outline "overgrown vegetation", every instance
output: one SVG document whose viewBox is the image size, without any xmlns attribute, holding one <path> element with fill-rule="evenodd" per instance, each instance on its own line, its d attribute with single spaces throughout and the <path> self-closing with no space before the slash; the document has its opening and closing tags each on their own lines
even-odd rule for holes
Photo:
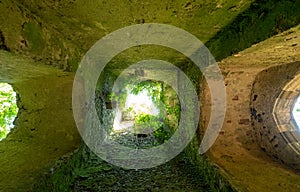
<svg viewBox="0 0 300 192">
<path fill-rule="evenodd" d="M 18 108 L 16 102 L 16 94 L 13 89 L 9 84 L 4 83 L 0 83 L 0 140 L 1 140 L 6 137 L 10 130 L 11 129 L 14 127 L 13 122 L 16 116 L 17 116 Z"/>
<path fill-rule="evenodd" d="M 171 87 L 167 85 L 162 82 L 149 80 L 137 82 L 136 83 L 137 79 L 133 78 L 129 78 L 126 82 L 121 90 L 118 95 L 114 94 L 109 98 L 114 102 L 119 103 L 120 109 L 123 114 L 122 118 L 126 117 L 126 120 L 131 120 L 134 122 L 133 127 L 133 131 L 140 133 L 145 133 L 147 132 L 153 134 L 156 139 L 153 145 L 158 145 L 163 143 L 167 141 L 177 129 L 180 116 L 180 106 L 179 101 L 175 92 Z M 151 99 L 154 105 L 158 109 L 158 114 L 154 115 L 150 114 L 146 111 L 142 112 L 136 112 L 133 105 L 125 109 L 125 103 L 127 98 L 129 94 L 139 95 L 140 93 L 146 91 L 147 94 Z"/>
<path fill-rule="evenodd" d="M 212 191 L 205 183 L 193 165 L 185 158 L 183 154 L 179 155 L 169 162 L 154 168 L 142 170 L 128 170 L 114 166 L 104 161 L 91 152 L 87 146 L 83 145 L 70 156 L 62 158 L 52 167 L 50 171 L 38 178 L 33 191 L 54 192 L 85 191 L 95 192 L 122 191 L 151 191 L 158 192 L 162 191 L 166 192 L 181 191 L 201 192 Z"/>
</svg>

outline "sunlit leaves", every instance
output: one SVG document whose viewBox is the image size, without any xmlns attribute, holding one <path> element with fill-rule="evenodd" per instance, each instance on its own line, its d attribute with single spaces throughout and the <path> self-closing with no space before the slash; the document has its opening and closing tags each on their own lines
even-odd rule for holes
<svg viewBox="0 0 300 192">
<path fill-rule="evenodd" d="M 0 83 L 0 140 L 6 137 L 6 136 L 12 127 L 13 129 L 13 122 L 17 114 L 18 110 L 16 103 L 16 93 L 15 93 L 10 85 L 5 83 Z"/>
<path fill-rule="evenodd" d="M 148 96 L 150 96 L 155 103 L 156 103 L 161 100 L 162 88 L 162 84 L 161 82 L 148 80 L 149 81 L 142 81 L 138 83 L 131 87 L 131 93 L 136 95 L 140 93 L 141 91 L 146 90 L 147 90 L 148 94 Z"/>
<path fill-rule="evenodd" d="M 157 116 L 155 116 L 148 114 L 143 113 L 138 115 L 135 118 L 134 125 L 137 127 L 142 126 L 143 128 L 147 128 L 158 129 L 158 128 L 163 126 L 163 122 L 161 118 Z"/>
</svg>

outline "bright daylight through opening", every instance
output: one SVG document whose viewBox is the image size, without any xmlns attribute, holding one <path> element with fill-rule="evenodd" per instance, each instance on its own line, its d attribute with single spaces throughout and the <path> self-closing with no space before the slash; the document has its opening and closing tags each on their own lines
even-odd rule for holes
<svg viewBox="0 0 300 192">
<path fill-rule="evenodd" d="M 13 89 L 12 86 L 6 83 L 0 83 L 0 141 L 5 138 L 14 126 L 13 122 L 14 122 L 15 117 L 17 116 L 18 110 L 16 102 L 16 93 Z"/>
<path fill-rule="evenodd" d="M 115 103 L 113 125 L 110 134 L 115 141 L 130 147 L 137 147 L 145 148 L 162 144 L 168 140 L 177 129 L 180 116 L 180 104 L 176 92 L 168 85 L 162 82 L 149 80 L 143 81 L 139 81 L 135 79 L 131 79 L 122 86 L 114 90 L 110 98 L 111 102 Z"/>
<path fill-rule="evenodd" d="M 114 120 L 113 131 L 120 131 L 125 129 L 129 129 L 134 126 L 134 122 L 136 117 L 145 114 L 143 115 L 148 115 L 155 116 L 159 114 L 159 110 L 154 104 L 147 90 L 143 90 L 139 93 L 136 95 L 132 93 L 131 94 L 131 90 L 127 89 L 127 95 L 124 108 L 122 111 L 119 107 L 117 109 L 116 116 Z"/>
<path fill-rule="evenodd" d="M 298 130 L 300 130 L 299 126 L 300 128 L 300 97 L 299 95 L 295 102 L 292 113 L 293 119 L 295 120 Z"/>
</svg>

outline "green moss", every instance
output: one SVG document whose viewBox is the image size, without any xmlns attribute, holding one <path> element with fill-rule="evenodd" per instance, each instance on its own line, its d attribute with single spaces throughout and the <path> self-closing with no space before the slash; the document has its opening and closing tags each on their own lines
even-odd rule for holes
<svg viewBox="0 0 300 192">
<path fill-rule="evenodd" d="M 218 61 L 219 60 L 248 47 L 275 34 L 299 23 L 300 2 L 293 0 L 265 0 L 259 1 L 249 0 L 245 1 L 235 0 L 223 1 L 225 0 L 207 1 L 200 0 L 194 1 L 168 1 L 164 2 L 152 1 L 145 1 L 141 4 L 135 1 L 130 1 L 126 3 L 122 1 L 113 2 L 93 1 L 88 2 L 81 0 L 76 1 L 68 0 L 57 2 L 46 2 L 41 0 L 36 2 L 19 0 L 19 8 L 30 15 L 31 21 L 24 24 L 22 33 L 30 47 L 30 51 L 29 55 L 47 60 L 52 59 L 52 63 L 63 63 L 59 65 L 74 72 L 77 68 L 83 54 L 98 40 L 106 34 L 123 27 L 133 24 L 145 22 L 165 23 L 173 25 L 184 29 L 198 37 L 203 43 L 204 41 Z M 62 41 L 64 46 L 58 46 L 63 50 L 68 50 L 69 61 L 65 62 L 66 54 L 62 54 L 63 58 L 57 59 L 51 57 L 56 54 L 57 49 L 56 42 L 52 41 L 52 37 L 57 38 L 60 45 Z M 3 34 L 10 34 L 16 31 L 16 24 L 13 25 L 5 24 L 12 21 L 2 20 L 3 26 Z M 15 51 L 15 42 L 10 39 L 7 46 L 13 51 Z M 150 51 L 152 56 L 165 55 L 162 51 Z M 29 18 L 13 18 L 26 21 Z M 135 55 L 130 54 L 125 57 L 128 59 Z M 12 8 L 17 6 L 9 2 Z M 138 54 L 143 56 L 143 52 L 139 51 Z M 46 26 L 42 29 L 41 25 Z M 14 26 L 13 30 L 10 26 Z"/>
<path fill-rule="evenodd" d="M 220 60 L 224 58 L 247 48 L 254 44 L 264 40 L 276 34 L 284 31 L 300 23 L 300 1 L 290 0 L 265 0 L 261 1 L 256 1 L 246 10 L 238 15 L 232 22 L 222 29 L 212 38 L 205 44 L 210 50 L 216 59 L 216 60 Z"/>
<path fill-rule="evenodd" d="M 43 34 L 41 26 L 35 23 L 31 22 L 27 23 L 24 23 L 23 28 L 23 35 L 24 37 L 28 42 L 30 50 L 35 53 L 39 53 L 43 51 L 45 47 L 45 42 L 43 38 Z"/>
<path fill-rule="evenodd" d="M 74 52 L 74 54 L 71 54 L 72 56 L 68 62 L 67 65 L 68 69 L 69 67 L 69 71 L 77 72 L 76 71 L 77 69 L 81 59 L 80 51 L 76 49 Z"/>
<path fill-rule="evenodd" d="M 39 178 L 35 184 L 34 191 L 55 192 L 84 191 L 158 191 L 170 192 L 186 190 L 191 192 L 208 191 L 215 191 L 209 188 L 209 185 L 205 184 L 195 167 L 187 161 L 183 154 L 181 154 L 169 162 L 154 168 L 142 170 L 128 170 L 117 167 L 102 160 L 93 153 L 84 144 L 78 150 L 68 157 L 64 158 L 57 162 L 55 166 L 51 168 L 50 172 L 43 175 Z"/>
<path fill-rule="evenodd" d="M 220 173 L 220 169 L 219 171 L 217 167 L 213 166 L 205 156 L 206 155 L 200 155 L 199 152 L 199 148 L 200 144 L 199 140 L 196 135 L 191 142 L 186 148 L 184 152 L 184 153 L 191 164 L 197 169 L 198 173 L 203 180 L 203 183 L 205 183 L 205 187 L 209 189 L 208 191 L 223 192 L 235 191 L 226 179 Z"/>
</svg>

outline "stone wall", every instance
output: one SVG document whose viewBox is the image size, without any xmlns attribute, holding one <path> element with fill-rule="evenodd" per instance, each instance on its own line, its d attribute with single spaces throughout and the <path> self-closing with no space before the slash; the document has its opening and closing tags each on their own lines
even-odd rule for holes
<svg viewBox="0 0 300 192">
<path fill-rule="evenodd" d="M 293 152 L 287 149 L 285 154 L 281 153 L 279 157 L 279 150 L 272 147 L 277 146 L 275 142 L 281 142 L 280 145 L 289 147 L 283 139 L 279 140 L 272 139 L 274 135 L 271 134 L 271 129 L 275 131 L 277 127 L 274 122 L 272 112 L 276 99 L 279 95 L 286 84 L 291 81 L 299 69 L 300 56 L 299 47 L 300 30 L 299 26 L 275 36 L 221 61 L 219 65 L 223 73 L 227 92 L 227 110 L 225 120 L 222 128 L 216 141 L 210 150 L 208 154 L 210 161 L 218 165 L 229 177 L 229 182 L 235 186 L 240 191 L 293 191 L 297 192 L 300 190 L 299 179 L 299 172 L 288 166 L 289 164 L 284 157 L 288 157 Z M 210 116 L 206 112 L 209 107 L 206 103 L 201 109 L 203 115 L 202 122 L 208 122 Z M 262 122 L 266 124 L 267 129 L 264 133 L 259 142 L 256 135 L 260 135 L 256 130 L 264 131 Z M 280 156 L 284 160 L 283 164 L 279 159 Z M 271 155 L 276 154 L 277 160 Z M 266 149 L 262 150 L 262 145 Z M 253 120 L 255 124 L 251 125 Z"/>
</svg>

